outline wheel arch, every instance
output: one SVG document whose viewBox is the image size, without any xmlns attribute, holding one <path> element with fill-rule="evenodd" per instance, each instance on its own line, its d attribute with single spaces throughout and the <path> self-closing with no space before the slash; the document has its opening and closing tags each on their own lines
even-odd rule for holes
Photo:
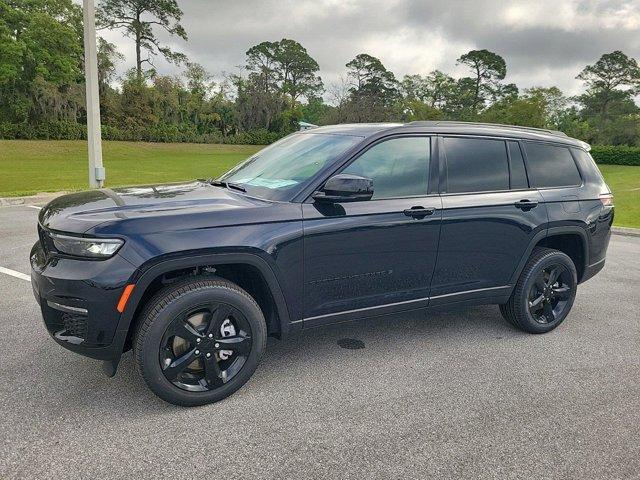
<svg viewBox="0 0 640 480">
<path fill-rule="evenodd" d="M 577 226 L 562 226 L 560 227 L 551 227 L 537 233 L 531 241 L 510 280 L 510 285 L 515 285 L 529 258 L 535 247 L 542 246 L 556 249 L 565 253 L 571 258 L 575 265 L 578 275 L 578 282 L 579 284 L 588 265 L 589 253 L 589 245 L 587 233 L 584 228 Z"/>
<path fill-rule="evenodd" d="M 261 277 L 256 280 L 264 283 L 269 295 L 271 295 L 276 316 L 278 330 L 276 336 L 281 338 L 286 336 L 290 329 L 290 317 L 283 292 L 274 270 L 265 259 L 254 253 L 244 252 L 240 253 L 228 253 L 198 254 L 154 261 L 151 265 L 142 267 L 132 281 L 136 285 L 119 322 L 117 339 L 119 343 L 116 347 L 120 352 L 124 351 L 135 327 L 136 316 L 141 310 L 144 304 L 158 289 L 158 282 L 168 274 L 175 272 L 194 271 L 207 268 L 211 275 L 216 276 L 234 281 L 227 272 L 232 271 L 231 266 L 242 266 L 247 271 L 252 270 Z M 221 275 L 217 275 L 219 269 L 225 272 Z M 267 318 L 268 313 L 263 311 Z"/>
</svg>

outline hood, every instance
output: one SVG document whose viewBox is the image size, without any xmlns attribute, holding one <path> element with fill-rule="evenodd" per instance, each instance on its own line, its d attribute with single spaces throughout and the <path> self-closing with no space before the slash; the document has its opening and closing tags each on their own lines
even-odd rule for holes
<svg viewBox="0 0 640 480">
<path fill-rule="evenodd" d="M 41 210 L 38 221 L 43 227 L 57 231 L 83 234 L 99 225 L 138 222 L 160 224 L 158 230 L 169 230 L 179 227 L 179 223 L 171 222 L 171 217 L 178 216 L 183 219 L 199 215 L 219 212 L 234 213 L 230 215 L 222 215 L 221 219 L 227 217 L 239 220 L 237 213 L 242 210 L 252 210 L 272 205 L 274 203 L 245 196 L 224 188 L 213 186 L 206 182 L 197 182 L 95 190 L 65 195 L 57 198 Z M 163 221 L 152 221 L 161 216 Z"/>
</svg>

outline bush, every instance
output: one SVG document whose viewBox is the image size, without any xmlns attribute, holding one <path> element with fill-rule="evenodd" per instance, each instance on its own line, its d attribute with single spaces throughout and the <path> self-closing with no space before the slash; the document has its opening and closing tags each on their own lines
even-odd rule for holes
<svg viewBox="0 0 640 480">
<path fill-rule="evenodd" d="M 0 123 L 0 139 L 16 139 L 17 132 L 20 125 L 16 124 L 6 123 Z"/>
<path fill-rule="evenodd" d="M 254 131 L 238 133 L 230 136 L 224 137 L 222 143 L 233 144 L 260 145 L 268 145 L 282 138 L 285 134 L 277 132 L 270 132 L 264 129 L 254 130 Z"/>
<path fill-rule="evenodd" d="M 224 136 L 221 131 L 214 127 L 203 128 L 199 130 L 197 126 L 188 123 L 178 124 L 166 124 L 160 123 L 149 127 L 133 125 L 114 126 L 102 124 L 102 136 L 103 140 L 185 143 L 240 144 L 267 145 L 283 137 L 287 133 L 272 132 L 262 129 Z M 46 122 L 35 125 L 25 123 L 21 124 L 4 123 L 0 122 L 0 139 L 66 140 L 75 140 L 86 139 L 86 125 L 64 121 Z"/>
<path fill-rule="evenodd" d="M 75 140 L 86 139 L 86 126 L 74 122 L 64 121 L 55 121 L 51 122 L 45 122 L 35 125 L 24 123 L 20 124 L 0 123 L 0 139 L 25 139 L 48 140 Z"/>
<path fill-rule="evenodd" d="M 592 147 L 591 154 L 595 161 L 600 164 L 628 165 L 631 166 L 640 166 L 640 147 L 618 146 L 605 146 L 597 145 Z"/>
</svg>

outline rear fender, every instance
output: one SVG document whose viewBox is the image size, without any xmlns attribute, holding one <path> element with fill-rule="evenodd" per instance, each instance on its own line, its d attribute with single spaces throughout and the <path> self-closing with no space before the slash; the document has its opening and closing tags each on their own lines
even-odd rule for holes
<svg viewBox="0 0 640 480">
<path fill-rule="evenodd" d="M 510 280 L 509 283 L 512 291 L 517 281 L 527 262 L 533 250 L 541 240 L 558 235 L 565 234 L 576 234 L 580 237 L 584 251 L 584 270 L 588 266 L 589 252 L 589 246 L 587 234 L 584 228 L 577 226 L 563 226 L 559 227 L 553 227 L 542 230 L 535 235 L 528 246 Z"/>
</svg>

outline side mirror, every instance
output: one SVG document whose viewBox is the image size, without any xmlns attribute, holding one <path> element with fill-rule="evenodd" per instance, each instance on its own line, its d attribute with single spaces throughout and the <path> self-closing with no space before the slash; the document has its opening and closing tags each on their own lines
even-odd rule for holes
<svg viewBox="0 0 640 480">
<path fill-rule="evenodd" d="M 329 179 L 321 190 L 314 193 L 313 197 L 317 202 L 335 203 L 350 202 L 370 200 L 374 192 L 372 179 L 349 174 L 338 174 Z"/>
</svg>

